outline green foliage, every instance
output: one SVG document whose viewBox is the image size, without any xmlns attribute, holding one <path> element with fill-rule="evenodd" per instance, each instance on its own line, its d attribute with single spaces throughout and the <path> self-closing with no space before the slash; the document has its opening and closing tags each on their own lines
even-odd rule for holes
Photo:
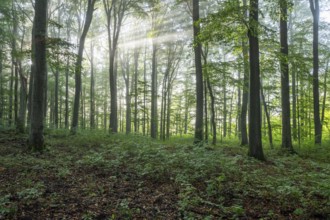
<svg viewBox="0 0 330 220">
<path fill-rule="evenodd" d="M 165 142 L 160 142 L 138 135 L 110 135 L 100 132 L 82 132 L 74 137 L 61 130 L 55 132 L 47 131 L 48 151 L 41 155 L 35 156 L 19 153 L 1 153 L 0 168 L 20 170 L 15 183 L 0 189 L 0 214 L 6 217 L 14 215 L 21 204 L 31 205 L 38 201 L 47 201 L 47 207 L 54 207 L 62 209 L 58 204 L 68 201 L 72 195 L 81 197 L 82 201 L 91 201 L 80 217 L 81 219 L 93 219 L 98 217 L 98 207 L 104 211 L 111 210 L 107 215 L 114 219 L 128 219 L 147 214 L 152 211 L 142 209 L 146 204 L 141 205 L 134 202 L 134 198 L 141 195 L 154 201 L 157 196 L 149 198 L 145 187 L 155 186 L 157 192 L 163 186 L 175 187 L 174 204 L 183 219 L 215 219 L 227 218 L 231 219 L 250 218 L 276 219 L 291 216 L 300 219 L 308 219 L 314 216 L 328 217 L 330 196 L 330 174 L 329 159 L 330 153 L 328 148 L 305 146 L 297 150 L 298 154 L 293 156 L 280 153 L 276 150 L 266 150 L 268 162 L 260 162 L 246 157 L 246 149 L 238 146 L 233 142 L 229 142 L 220 146 L 210 147 L 195 147 L 192 143 L 191 138 L 178 138 Z M 120 196 L 106 205 L 100 201 L 108 201 L 110 196 L 119 192 Z M 134 184 L 134 188 L 124 188 L 128 184 Z M 41 176 L 52 180 L 40 181 Z M 154 212 L 159 214 L 163 211 L 155 208 Z M 159 195 L 160 199 L 166 194 L 172 194 L 167 192 Z M 324 153 L 322 159 L 317 157 Z"/>
<path fill-rule="evenodd" d="M 43 194 L 44 186 L 42 183 L 37 183 L 34 187 L 30 188 L 23 189 L 23 190 L 17 193 L 19 199 L 26 200 L 32 200 L 36 199 L 42 195 Z"/>
<path fill-rule="evenodd" d="M 2 217 L 6 215 L 11 215 L 15 213 L 17 210 L 17 206 L 16 208 L 15 204 L 10 201 L 10 195 L 6 195 L 2 197 L 0 197 L 0 218 L 4 218 Z"/>
</svg>

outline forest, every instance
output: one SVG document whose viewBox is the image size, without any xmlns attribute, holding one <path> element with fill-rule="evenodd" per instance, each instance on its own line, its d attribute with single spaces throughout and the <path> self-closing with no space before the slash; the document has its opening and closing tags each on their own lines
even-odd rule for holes
<svg viewBox="0 0 330 220">
<path fill-rule="evenodd" d="M 329 93 L 330 29 L 330 0 L 307 0 L 0 0 L 0 219 L 96 219 L 330 219 L 330 99 Z"/>
</svg>

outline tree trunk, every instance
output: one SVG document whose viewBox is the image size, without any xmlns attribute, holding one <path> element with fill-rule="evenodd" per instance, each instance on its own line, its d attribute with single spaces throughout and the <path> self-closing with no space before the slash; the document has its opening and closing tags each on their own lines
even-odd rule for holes
<svg viewBox="0 0 330 220">
<path fill-rule="evenodd" d="M 318 50 L 319 38 L 319 0 L 310 0 L 310 6 L 313 16 L 313 98 L 314 120 L 314 132 L 315 144 L 319 145 L 321 144 L 322 136 L 322 127 L 320 119 L 319 98 L 319 72 L 318 74 L 319 68 L 319 54 Z"/>
<path fill-rule="evenodd" d="M 249 113 L 249 148 L 248 155 L 257 159 L 262 160 L 266 160 L 263 153 L 261 131 L 261 124 L 260 91 L 260 77 L 259 54 L 258 26 L 258 11 L 259 9 L 258 4 L 258 0 L 250 0 L 250 8 L 249 23 L 250 25 L 248 34 L 249 38 L 250 60 L 250 85 L 249 94 L 250 98 Z"/>
<path fill-rule="evenodd" d="M 33 90 L 32 95 L 31 118 L 30 132 L 29 139 L 29 147 L 34 151 L 43 151 L 44 147 L 43 128 L 44 130 L 44 102 L 44 92 L 46 73 L 46 46 L 47 24 L 47 16 L 48 0 L 35 0 L 35 16 L 34 20 L 35 26 L 35 33 L 33 38 L 35 46 L 35 51 L 36 51 L 34 59 L 35 67 L 36 73 L 35 71 L 34 81 L 32 87 Z"/>
<path fill-rule="evenodd" d="M 248 145 L 247 121 L 248 104 L 249 98 L 249 63 L 248 61 L 249 57 L 247 43 L 245 39 L 246 38 L 242 38 L 242 47 L 243 61 L 244 71 L 243 88 L 242 107 L 240 119 L 241 135 L 241 145 L 243 146 Z M 243 4 L 244 8 L 248 6 L 246 0 L 243 0 Z M 246 18 L 247 16 L 247 10 L 245 10 L 244 14 Z"/>
<path fill-rule="evenodd" d="M 139 55 L 139 51 L 136 49 L 134 53 L 134 133 L 137 133 L 139 129 L 138 128 L 138 93 L 138 77 L 139 71 L 138 73 Z"/>
<path fill-rule="evenodd" d="M 131 103 L 130 84 L 130 68 L 129 57 L 128 53 L 127 53 L 124 58 L 123 62 L 122 63 L 122 67 L 123 77 L 125 82 L 126 92 L 126 134 L 130 134 L 131 132 Z"/>
<path fill-rule="evenodd" d="M 216 130 L 215 112 L 215 99 L 211 85 L 209 77 L 207 75 L 207 82 L 208 90 L 210 95 L 211 101 L 211 117 L 212 131 L 213 135 L 212 142 L 213 145 L 216 145 L 217 131 L 216 133 L 217 128 Z"/>
<path fill-rule="evenodd" d="M 1 46 L 0 53 L 0 126 L 1 126 L 5 125 L 3 123 L 4 102 L 3 81 L 3 49 Z"/>
<path fill-rule="evenodd" d="M 70 66 L 69 61 L 69 59 L 67 59 L 66 69 L 65 74 L 65 128 L 68 129 L 69 127 L 69 64 Z"/>
<path fill-rule="evenodd" d="M 17 123 L 17 131 L 20 133 L 25 133 L 25 128 L 26 112 L 27 94 L 27 80 L 25 76 L 23 74 L 21 63 L 19 63 L 19 68 L 20 74 L 19 72 L 20 78 L 20 82 L 21 86 L 20 91 L 20 105 L 18 118 Z"/>
<path fill-rule="evenodd" d="M 281 50 L 280 48 L 281 55 L 280 59 L 281 77 L 281 94 L 282 116 L 282 148 L 289 150 L 291 152 L 293 152 L 292 142 L 291 135 L 291 128 L 290 119 L 291 121 L 290 112 L 290 95 L 289 76 L 288 53 L 288 30 L 287 19 L 288 15 L 287 10 L 287 0 L 280 0 L 280 9 L 281 13 L 280 20 L 280 42 Z"/>
<path fill-rule="evenodd" d="M 329 61 L 328 59 L 327 63 L 324 76 L 324 92 L 323 97 L 322 108 L 321 121 L 322 127 L 324 123 L 325 113 L 326 102 L 327 92 L 327 79 L 328 73 Z"/>
<path fill-rule="evenodd" d="M 13 23 L 13 30 L 12 32 L 13 36 L 11 44 L 12 48 L 11 55 L 12 62 L 11 67 L 10 86 L 9 91 L 9 118 L 8 116 L 9 122 L 8 120 L 9 124 L 10 127 L 15 120 L 13 122 L 13 101 L 14 103 L 14 112 L 16 112 L 16 104 L 17 100 L 16 87 L 16 79 L 15 79 L 17 75 L 16 58 L 17 55 L 15 54 L 17 53 L 16 48 L 16 38 L 18 30 L 17 19 L 14 12 Z M 16 118 L 16 114 L 14 114 L 14 119 Z"/>
<path fill-rule="evenodd" d="M 171 118 L 170 120 L 171 116 L 171 84 L 169 81 L 168 85 L 167 94 L 167 103 L 166 118 L 167 116 L 166 121 L 166 139 L 169 140 L 170 136 L 170 126 Z"/>
<path fill-rule="evenodd" d="M 119 0 L 121 1 L 115 1 L 103 0 L 103 3 L 107 18 L 108 45 L 109 49 L 109 67 L 110 103 L 110 122 L 109 129 L 110 127 L 110 132 L 114 133 L 118 133 L 118 105 L 117 101 L 118 97 L 117 92 L 117 69 L 115 59 L 116 61 L 116 54 L 121 27 L 125 13 L 128 8 L 129 1 Z"/>
<path fill-rule="evenodd" d="M 199 41 L 198 37 L 200 33 L 199 14 L 199 0 L 193 0 L 193 29 L 194 35 L 193 33 L 195 43 L 194 50 L 195 59 L 196 77 L 196 115 L 195 128 L 194 143 L 197 144 L 203 141 L 203 103 L 203 80 L 202 63 L 201 61 L 202 57 L 202 53 L 201 44 Z"/>
<path fill-rule="evenodd" d="M 144 82 L 143 95 L 143 135 L 146 135 L 146 110 L 147 112 L 146 105 L 146 101 L 147 87 L 146 70 L 146 56 L 147 52 L 145 51 L 147 50 L 145 47 L 144 62 L 144 73 L 143 78 Z"/>
<path fill-rule="evenodd" d="M 296 89 L 297 91 L 296 84 L 296 74 L 297 70 L 296 69 L 297 67 L 295 62 L 292 62 L 291 69 L 292 90 L 292 134 L 293 140 L 297 141 L 297 96 Z M 292 21 L 293 19 L 291 14 L 289 18 L 290 36 L 290 45 L 292 45 L 293 47 L 294 37 L 293 26 Z M 294 2 L 294 6 L 296 3 L 297 2 Z M 295 9 L 295 13 L 296 15 L 296 11 Z"/>
<path fill-rule="evenodd" d="M 242 92 L 241 88 L 240 83 L 239 83 L 238 84 L 237 89 L 238 93 L 237 102 L 237 110 L 236 127 L 236 135 L 240 141 L 242 136 L 241 133 L 241 118 L 242 102 L 241 98 L 242 96 Z M 242 80 L 241 79 L 241 68 L 239 65 L 238 72 L 238 78 L 239 82 Z"/>
<path fill-rule="evenodd" d="M 67 60 L 65 74 L 65 128 L 68 129 L 69 127 L 69 75 L 70 67 L 69 69 L 70 64 L 70 60 L 68 55 Z M 69 42 L 70 36 L 70 29 L 68 25 L 67 32 L 67 39 Z"/>
<path fill-rule="evenodd" d="M 270 148 L 272 149 L 274 148 L 273 143 L 272 128 L 270 119 L 270 115 L 268 109 L 265 97 L 263 90 L 263 87 L 261 82 L 261 89 L 260 87 L 262 100 L 263 105 L 266 118 L 267 124 L 268 133 Z"/>
<path fill-rule="evenodd" d="M 227 93 L 226 89 L 227 91 L 226 84 L 227 84 L 226 79 L 226 74 L 224 71 L 223 76 L 223 86 L 222 84 L 223 92 L 223 138 L 226 138 L 227 136 Z"/>
<path fill-rule="evenodd" d="M 76 134 L 78 128 L 79 108 L 80 101 L 81 87 L 82 81 L 81 83 L 82 62 L 83 53 L 85 41 L 90 25 L 92 21 L 94 9 L 94 5 L 96 1 L 97 0 L 88 0 L 88 3 L 86 17 L 84 26 L 82 34 L 80 38 L 79 45 L 78 54 L 76 63 L 75 68 L 75 93 L 73 111 L 73 115 L 71 127 L 71 132 L 72 134 Z"/>
<path fill-rule="evenodd" d="M 18 92 L 19 76 L 19 70 L 18 63 L 19 61 L 16 57 L 15 62 L 15 66 L 14 64 L 15 72 L 14 70 L 15 74 L 14 87 L 14 123 L 17 124 L 18 112 Z"/>
<path fill-rule="evenodd" d="M 58 52 L 56 66 L 55 77 L 55 81 L 54 96 L 55 100 L 54 113 L 54 124 L 56 129 L 59 128 L 59 74 L 60 70 L 59 51 L 59 44 L 57 48 Z M 57 20 L 58 24 L 61 24 L 61 16 L 62 14 L 60 9 L 58 12 L 58 18 Z M 58 36 L 57 36 L 60 40 L 61 36 L 61 29 L 62 28 L 58 27 Z M 61 0 L 58 0 L 58 6 L 62 5 L 61 4 Z"/>
<path fill-rule="evenodd" d="M 157 47 L 155 42 L 153 42 L 152 51 L 152 72 L 151 99 L 151 117 L 150 134 L 152 138 L 156 139 L 158 134 L 158 122 L 157 103 L 157 95 L 158 97 L 157 87 Z"/>
<path fill-rule="evenodd" d="M 90 46 L 91 52 L 91 58 L 90 62 L 91 68 L 91 73 L 90 90 L 90 127 L 91 129 L 95 129 L 95 87 L 94 70 L 94 46 L 92 41 Z"/>
<path fill-rule="evenodd" d="M 57 65 L 55 73 L 55 77 L 54 94 L 54 124 L 56 129 L 58 128 L 59 124 L 59 58 L 58 58 Z"/>
<path fill-rule="evenodd" d="M 208 138 L 209 134 L 208 127 L 208 113 L 207 96 L 207 83 L 205 79 L 204 82 L 204 112 L 205 110 L 204 115 L 205 115 L 204 120 L 205 131 L 204 136 L 205 142 L 208 143 Z M 205 61 L 204 64 L 205 66 Z M 205 70 L 205 67 L 204 68 Z"/>
<path fill-rule="evenodd" d="M 233 101 L 233 96 L 234 94 L 233 93 L 231 94 L 230 103 L 229 118 L 228 123 L 229 121 L 228 126 L 228 134 L 230 138 L 232 134 L 232 117 Z"/>
</svg>

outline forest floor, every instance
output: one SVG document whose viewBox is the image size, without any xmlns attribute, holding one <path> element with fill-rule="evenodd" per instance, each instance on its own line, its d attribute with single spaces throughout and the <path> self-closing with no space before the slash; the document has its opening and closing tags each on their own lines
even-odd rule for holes
<svg viewBox="0 0 330 220">
<path fill-rule="evenodd" d="M 247 149 L 236 144 L 224 144 L 214 147 L 197 147 L 190 144 L 193 140 L 176 138 L 169 142 L 152 141 L 148 138 L 137 135 L 109 135 L 102 133 L 92 132 L 71 136 L 62 131 L 52 132 L 46 135 L 47 149 L 43 154 L 26 152 L 26 137 L 17 135 L 11 131 L 1 131 L 0 136 L 0 219 L 155 219 L 330 219 L 330 146 L 300 148 L 297 155 L 289 155 L 278 150 L 266 150 L 267 162 L 259 162 L 246 156 Z"/>
</svg>

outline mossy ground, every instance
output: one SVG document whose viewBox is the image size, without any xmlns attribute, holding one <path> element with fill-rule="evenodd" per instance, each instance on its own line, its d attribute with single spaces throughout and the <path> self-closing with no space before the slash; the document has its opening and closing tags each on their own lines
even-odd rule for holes
<svg viewBox="0 0 330 220">
<path fill-rule="evenodd" d="M 260 162 L 247 157 L 247 149 L 234 142 L 219 145 L 215 147 L 203 146 L 196 147 L 192 145 L 192 139 L 176 138 L 168 142 L 154 141 L 139 135 L 110 135 L 99 132 L 85 132 L 71 137 L 67 131 L 46 132 L 47 150 L 42 154 L 26 152 L 26 137 L 16 135 L 12 130 L 0 133 L 0 219 L 330 219 L 330 148 L 326 143 L 322 147 L 302 146 L 296 155 L 289 155 L 278 150 L 265 150 L 267 162 Z"/>
</svg>

